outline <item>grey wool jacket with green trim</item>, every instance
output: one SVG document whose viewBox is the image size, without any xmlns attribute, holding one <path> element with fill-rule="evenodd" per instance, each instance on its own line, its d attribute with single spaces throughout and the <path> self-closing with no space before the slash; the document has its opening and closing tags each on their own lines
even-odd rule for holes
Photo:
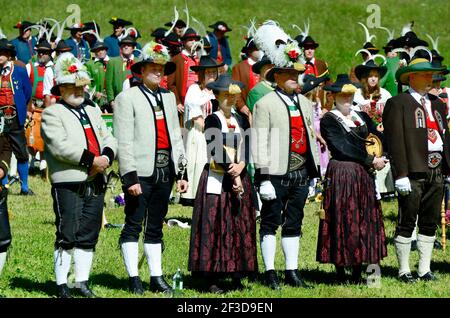
<svg viewBox="0 0 450 318">
<path fill-rule="evenodd" d="M 69 106 L 58 103 L 45 109 L 42 115 L 41 135 L 43 136 L 45 147 L 44 151 L 48 166 L 50 178 L 52 184 L 61 183 L 74 183 L 83 182 L 88 179 L 88 172 L 93 163 L 94 158 L 94 154 L 88 151 L 87 140 L 83 127 L 78 117 L 68 108 Z M 117 142 L 110 132 L 101 116 L 101 111 L 98 106 L 85 105 L 84 108 L 89 118 L 90 122 L 99 144 L 101 153 L 109 158 L 111 165 L 117 152 Z"/>
</svg>

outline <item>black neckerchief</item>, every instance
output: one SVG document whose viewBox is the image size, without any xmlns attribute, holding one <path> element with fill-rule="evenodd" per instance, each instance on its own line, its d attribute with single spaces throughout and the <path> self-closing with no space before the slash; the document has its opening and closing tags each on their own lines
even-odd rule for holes
<svg viewBox="0 0 450 318">
<path fill-rule="evenodd" d="M 296 94 L 295 93 L 289 94 L 277 86 L 275 89 L 276 93 L 278 93 L 280 95 L 283 95 L 289 98 L 294 104 L 297 108 L 298 109 L 300 109 L 299 101 L 295 99 Z M 279 97 L 284 101 L 281 97 L 281 96 Z"/>
<path fill-rule="evenodd" d="M 162 108 L 163 106 L 162 97 L 161 92 L 159 86 L 154 93 L 153 91 L 152 91 L 147 87 L 143 84 L 142 84 L 138 86 L 144 94 L 145 96 L 146 94 L 144 93 L 147 93 L 151 95 L 155 98 L 157 105 L 153 105 L 150 99 L 147 98 L 152 107 L 158 106 Z"/>
</svg>

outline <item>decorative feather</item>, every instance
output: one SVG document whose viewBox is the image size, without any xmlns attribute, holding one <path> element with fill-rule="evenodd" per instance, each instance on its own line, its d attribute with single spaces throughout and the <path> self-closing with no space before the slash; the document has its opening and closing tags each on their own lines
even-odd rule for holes
<svg viewBox="0 0 450 318">
<path fill-rule="evenodd" d="M 38 42 L 45 34 L 47 39 L 48 38 L 48 34 L 46 29 L 42 25 L 34 24 L 36 25 L 32 25 L 24 30 L 35 29 L 39 31 L 38 36 Z"/>
<path fill-rule="evenodd" d="M 172 20 L 172 24 L 171 28 L 167 31 L 166 31 L 164 35 L 167 36 L 172 32 L 179 17 L 179 14 L 176 8 L 176 6 L 174 6 L 174 19 Z"/>
<path fill-rule="evenodd" d="M 439 36 L 436 37 L 436 39 L 434 39 L 428 34 L 425 35 L 430 39 L 433 48 L 439 55 L 440 53 L 438 49 L 438 44 Z"/>
<path fill-rule="evenodd" d="M 428 48 L 424 46 L 418 46 L 410 50 L 409 55 L 411 60 L 413 58 L 415 54 L 418 50 L 422 50 L 426 51 L 429 55 L 430 59 L 430 63 L 432 60 L 432 54 Z"/>
<path fill-rule="evenodd" d="M 185 5 L 185 9 L 183 9 L 183 12 L 185 12 L 187 19 L 186 23 L 186 27 L 184 28 L 183 35 L 184 35 L 186 31 L 189 27 L 189 11 L 187 6 L 187 2 Z"/>
<path fill-rule="evenodd" d="M 192 55 L 195 51 L 199 50 L 199 56 L 204 56 L 208 55 L 204 48 L 204 40 L 202 37 L 200 40 L 195 42 L 192 47 L 191 52 Z"/>
<path fill-rule="evenodd" d="M 118 37 L 119 41 L 120 41 L 126 37 L 129 36 L 132 31 L 136 34 L 136 38 L 138 34 L 138 33 L 136 29 L 133 27 L 128 27 L 130 28 L 125 28 L 125 31 Z"/>
<path fill-rule="evenodd" d="M 382 65 L 386 64 L 386 57 L 380 54 L 375 54 L 371 56 L 371 58 L 375 63 L 375 58 L 379 57 L 379 58 L 383 59 L 383 63 Z M 365 64 L 369 61 L 367 59 L 364 64 Z"/>
<path fill-rule="evenodd" d="M 305 37 L 309 35 L 310 25 L 310 20 L 308 16 L 307 23 L 304 22 L 304 32 L 303 36 Z"/>
<path fill-rule="evenodd" d="M 62 38 L 62 37 L 64 30 L 66 24 L 68 19 L 71 17 L 69 16 L 65 18 L 61 24 L 60 25 L 57 21 L 56 23 L 58 24 L 58 31 L 57 36 L 55 42 L 56 43 L 58 43 Z"/>
<path fill-rule="evenodd" d="M 363 23 L 359 22 L 357 23 L 359 24 L 363 27 L 365 34 L 366 39 L 365 41 L 366 43 L 371 41 L 372 39 L 376 38 L 376 35 L 370 35 L 370 33 L 368 29 Z"/>
<path fill-rule="evenodd" d="M 297 42 L 292 40 L 279 26 L 274 20 L 268 20 L 261 25 L 256 31 L 254 35 L 254 41 L 256 46 L 265 53 L 270 60 L 278 67 L 285 67 L 294 62 L 289 60 L 287 52 L 294 51 L 298 57 L 297 61 L 302 58 L 302 52 L 298 46 Z"/>
<path fill-rule="evenodd" d="M 388 37 L 387 42 L 388 42 L 393 39 L 394 39 L 394 28 L 391 32 L 388 28 L 384 27 L 380 27 L 382 26 L 376 28 L 384 30 L 388 33 Z"/>
<path fill-rule="evenodd" d="M 414 21 L 409 22 L 408 24 L 404 25 L 401 32 L 401 36 L 405 36 L 405 34 L 411 31 L 412 31 L 412 27 L 414 26 Z"/>
<path fill-rule="evenodd" d="M 256 19 L 254 16 L 250 21 L 250 26 L 240 26 L 248 31 L 246 37 L 247 39 L 253 37 L 256 31 Z"/>
<path fill-rule="evenodd" d="M 192 21 L 196 23 L 198 27 L 197 28 L 198 34 L 203 37 L 205 37 L 207 36 L 207 32 L 205 27 L 203 23 L 202 23 L 198 20 L 192 16 L 191 17 Z"/>
<path fill-rule="evenodd" d="M 0 26 L 0 39 L 6 39 L 7 38 L 3 32 Z"/>
<path fill-rule="evenodd" d="M 362 49 L 358 50 L 355 54 L 356 57 L 359 53 L 365 53 L 369 56 L 369 60 L 372 56 L 372 54 L 366 49 Z"/>
</svg>

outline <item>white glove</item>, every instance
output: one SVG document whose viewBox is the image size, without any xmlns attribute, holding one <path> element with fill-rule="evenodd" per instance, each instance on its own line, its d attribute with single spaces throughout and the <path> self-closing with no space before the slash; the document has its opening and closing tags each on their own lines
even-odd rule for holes
<svg viewBox="0 0 450 318">
<path fill-rule="evenodd" d="M 410 181 L 408 177 L 402 177 L 404 178 L 397 179 L 395 182 L 395 187 L 399 194 L 403 196 L 407 195 L 412 191 Z"/>
<path fill-rule="evenodd" d="M 268 201 L 276 199 L 276 194 L 275 189 L 270 181 L 266 180 L 267 181 L 262 181 L 260 187 L 259 191 L 261 199 L 262 200 L 266 200 Z"/>
</svg>

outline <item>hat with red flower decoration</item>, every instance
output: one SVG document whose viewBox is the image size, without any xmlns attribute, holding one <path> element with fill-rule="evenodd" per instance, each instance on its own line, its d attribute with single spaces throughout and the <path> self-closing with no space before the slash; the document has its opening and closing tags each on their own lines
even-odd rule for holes
<svg viewBox="0 0 450 318">
<path fill-rule="evenodd" d="M 63 52 L 58 58 L 55 64 L 54 70 L 55 74 L 55 81 L 56 83 L 51 90 L 52 95 L 60 96 L 60 92 L 59 87 L 62 85 L 73 84 L 78 87 L 83 87 L 89 84 L 91 80 L 87 72 L 86 68 L 72 53 L 68 52 Z"/>
<path fill-rule="evenodd" d="M 283 72 L 291 70 L 295 70 L 302 74 L 305 70 L 303 57 L 303 53 L 298 44 L 297 41 L 291 39 L 291 37 L 284 32 L 275 21 L 270 20 L 263 23 L 256 31 L 254 35 L 254 40 L 257 47 L 264 52 L 274 65 L 274 67 L 266 74 L 266 79 L 273 82 L 275 73 Z"/>
<path fill-rule="evenodd" d="M 138 62 L 132 65 L 131 71 L 137 74 L 141 74 L 142 65 L 143 66 L 146 64 L 153 63 L 157 64 L 164 65 L 164 75 L 168 75 L 174 72 L 176 67 L 175 63 L 171 62 L 171 58 L 167 47 L 161 44 L 151 41 L 142 48 L 140 57 Z"/>
<path fill-rule="evenodd" d="M 22 30 L 25 30 L 29 28 L 34 25 L 34 23 L 27 21 L 20 21 L 18 22 L 17 22 L 15 26 L 14 27 L 14 28 Z"/>
<path fill-rule="evenodd" d="M 81 23 L 76 23 L 69 27 L 66 27 L 65 30 L 70 30 L 68 31 L 75 32 L 82 31 L 86 30 L 86 28 L 84 24 L 80 22 Z"/>
</svg>

